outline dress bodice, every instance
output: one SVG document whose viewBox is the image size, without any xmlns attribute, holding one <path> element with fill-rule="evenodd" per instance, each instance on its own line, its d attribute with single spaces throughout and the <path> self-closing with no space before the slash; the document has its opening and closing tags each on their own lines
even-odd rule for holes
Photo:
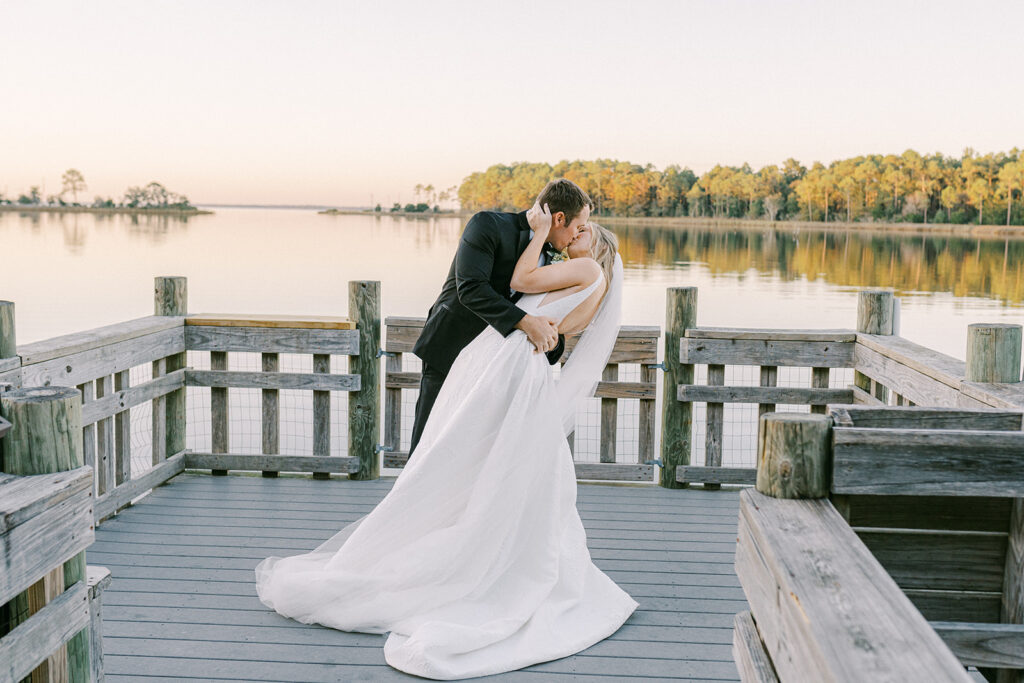
<svg viewBox="0 0 1024 683">
<path fill-rule="evenodd" d="M 532 315 L 540 315 L 552 318 L 560 322 L 572 311 L 590 296 L 604 279 L 603 273 L 586 287 L 576 292 L 546 304 L 541 305 L 548 292 L 524 295 L 515 305 Z"/>
</svg>

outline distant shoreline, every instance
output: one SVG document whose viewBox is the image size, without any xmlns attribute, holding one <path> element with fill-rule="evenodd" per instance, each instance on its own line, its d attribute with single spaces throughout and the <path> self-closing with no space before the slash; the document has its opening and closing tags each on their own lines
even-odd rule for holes
<svg viewBox="0 0 1024 683">
<path fill-rule="evenodd" d="M 141 215 L 169 215 L 178 216 L 213 215 L 213 211 L 197 209 L 158 208 L 104 207 L 45 206 L 27 205 L 0 205 L 0 212 L 39 213 L 85 213 L 113 215 L 118 214 Z"/>
<path fill-rule="evenodd" d="M 674 217 L 614 216 L 594 216 L 593 221 L 609 226 L 626 226 L 737 229 L 766 229 L 783 230 L 804 229 L 818 231 L 847 231 L 957 236 L 962 237 L 997 237 L 1001 236 L 1024 237 L 1024 225 L 1010 225 L 931 223 L 855 222 L 838 221 L 822 222 L 779 220 L 695 217 Z M 444 212 L 439 213 L 425 212 L 383 211 L 340 209 L 329 209 L 317 213 L 327 215 L 392 216 L 410 218 L 448 217 L 467 218 L 477 213 L 472 211 Z"/>
</svg>

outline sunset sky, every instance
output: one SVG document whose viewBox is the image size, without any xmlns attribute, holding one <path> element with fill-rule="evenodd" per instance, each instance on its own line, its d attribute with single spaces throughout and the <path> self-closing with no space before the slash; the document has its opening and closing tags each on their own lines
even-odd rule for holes
<svg viewBox="0 0 1024 683">
<path fill-rule="evenodd" d="M 209 2 L 37 2 L 0 0 L 0 136 L 0 193 L 10 198 L 36 184 L 57 193 L 64 169 L 79 168 L 93 195 L 120 197 L 126 187 L 156 180 L 200 203 L 361 205 L 412 200 L 416 182 L 445 188 L 494 163 L 606 157 L 663 167 L 674 162 L 701 172 L 716 164 L 763 166 L 792 156 L 807 164 L 867 153 L 938 152 L 957 156 L 968 146 L 982 152 L 1024 147 L 1024 88 L 1020 87 L 1024 2 L 799 1 L 537 2 Z"/>
</svg>

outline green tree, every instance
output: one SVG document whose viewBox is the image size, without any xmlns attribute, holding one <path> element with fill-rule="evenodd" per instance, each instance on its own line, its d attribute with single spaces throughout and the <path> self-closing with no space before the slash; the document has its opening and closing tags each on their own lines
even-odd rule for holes
<svg viewBox="0 0 1024 683">
<path fill-rule="evenodd" d="M 77 197 L 78 192 L 85 191 L 87 188 L 84 177 L 80 171 L 72 168 L 65 171 L 62 177 L 62 191 L 61 196 L 69 192 L 72 194 L 73 202 L 76 206 L 78 204 Z"/>
</svg>

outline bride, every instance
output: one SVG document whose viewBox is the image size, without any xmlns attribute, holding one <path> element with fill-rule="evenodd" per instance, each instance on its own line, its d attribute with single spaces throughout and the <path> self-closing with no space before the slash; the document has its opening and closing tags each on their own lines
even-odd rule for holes
<svg viewBox="0 0 1024 683">
<path fill-rule="evenodd" d="M 490 325 L 459 353 L 438 395 L 413 458 L 384 499 L 368 515 L 348 525 L 308 554 L 263 559 L 255 569 L 259 600 L 285 617 L 347 631 L 389 634 L 384 647 L 386 663 L 409 674 L 445 680 L 499 673 L 574 654 L 613 634 L 639 605 L 592 563 L 577 506 L 575 469 L 566 436 L 573 429 L 578 402 L 593 392 L 617 336 L 621 309 L 622 267 L 615 236 L 603 227 L 589 223 L 569 247 L 570 261 L 537 266 L 551 224 L 550 215 L 536 206 L 527 214 L 535 234 L 514 268 L 513 288 L 526 293 L 516 304 L 527 312 L 557 319 L 560 334 L 585 330 L 557 379 L 521 330 L 504 337 Z"/>
</svg>

